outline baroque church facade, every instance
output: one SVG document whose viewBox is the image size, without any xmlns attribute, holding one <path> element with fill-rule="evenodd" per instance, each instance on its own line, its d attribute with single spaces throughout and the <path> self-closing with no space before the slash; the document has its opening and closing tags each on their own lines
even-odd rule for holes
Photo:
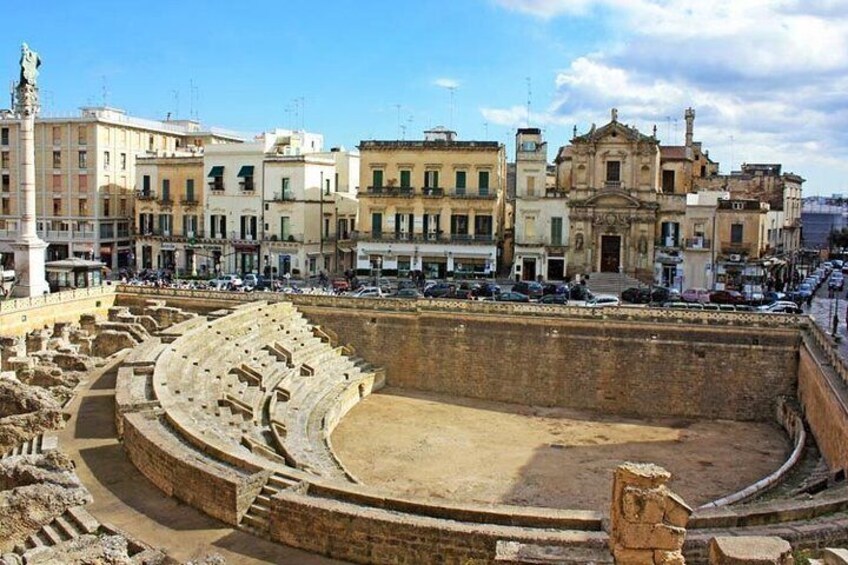
<svg viewBox="0 0 848 565">
<path fill-rule="evenodd" d="M 717 173 L 717 167 L 693 140 L 694 110 L 686 109 L 686 141 L 684 146 L 662 146 L 656 136 L 656 126 L 650 136 L 618 120 L 617 109 L 612 109 L 610 122 L 600 127 L 593 126 L 587 133 L 578 136 L 576 127 L 570 145 L 561 147 L 556 158 L 557 188 L 566 193 L 569 203 L 568 210 L 569 251 L 567 271 L 569 276 L 598 272 L 623 273 L 642 280 L 672 280 L 682 272 L 684 228 L 687 192 L 692 191 L 696 178 Z"/>
</svg>

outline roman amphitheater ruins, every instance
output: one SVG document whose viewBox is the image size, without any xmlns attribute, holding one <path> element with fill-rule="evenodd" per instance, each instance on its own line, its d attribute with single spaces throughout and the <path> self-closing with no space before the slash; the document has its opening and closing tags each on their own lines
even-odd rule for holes
<svg viewBox="0 0 848 565">
<path fill-rule="evenodd" d="M 790 563 L 792 552 L 848 546 L 848 368 L 827 334 L 806 316 L 632 308 L 589 308 L 443 300 L 415 301 L 107 286 L 0 303 L 0 489 L 0 554 L 4 563 L 92 562 L 172 563 L 216 552 L 229 562 L 352 563 Z M 824 563 L 843 563 L 839 550 L 827 550 Z"/>
</svg>

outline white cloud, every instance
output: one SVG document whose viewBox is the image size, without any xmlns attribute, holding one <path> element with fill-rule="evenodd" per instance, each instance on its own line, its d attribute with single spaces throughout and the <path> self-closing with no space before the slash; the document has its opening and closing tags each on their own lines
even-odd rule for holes
<svg viewBox="0 0 848 565">
<path fill-rule="evenodd" d="M 710 0 L 493 0 L 503 7 L 546 20 L 545 24 L 558 33 L 556 16 L 563 15 L 580 18 L 603 17 L 614 23 L 617 38 L 604 37 L 605 49 L 576 57 L 552 76 L 556 91 L 545 110 L 534 115 L 534 124 L 576 124 L 583 131 L 593 122 L 604 122 L 611 107 L 618 107 L 620 118 L 647 132 L 653 124 L 658 124 L 658 134 L 665 144 L 681 144 L 683 135 L 683 108 L 696 107 L 696 136 L 721 159 L 724 171 L 729 168 L 731 157 L 736 168 L 743 161 L 784 162 L 785 168 L 829 185 L 807 187 L 814 192 L 840 190 L 848 163 L 848 104 L 844 101 L 848 86 L 848 5 L 842 0 Z M 480 110 L 489 122 L 512 126 L 526 124 L 526 109 L 516 107 L 501 109 L 488 107 Z M 674 117 L 678 119 L 677 138 L 667 139 Z"/>
<path fill-rule="evenodd" d="M 442 77 L 435 80 L 433 82 L 434 85 L 442 88 L 451 89 L 457 89 L 460 85 L 459 81 L 451 78 Z"/>
</svg>

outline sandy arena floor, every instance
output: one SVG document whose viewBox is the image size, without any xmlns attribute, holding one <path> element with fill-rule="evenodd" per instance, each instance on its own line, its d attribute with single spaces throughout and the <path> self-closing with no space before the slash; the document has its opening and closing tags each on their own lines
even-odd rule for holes
<svg viewBox="0 0 848 565">
<path fill-rule="evenodd" d="M 778 468 L 788 455 L 790 445 L 784 433 L 776 425 L 732 422 L 671 419 L 634 420 L 563 409 L 535 408 L 389 389 L 361 401 L 342 421 L 332 435 L 335 453 L 363 483 L 388 489 L 396 495 L 444 499 L 456 502 L 499 503 L 564 508 L 606 510 L 609 504 L 612 470 L 625 460 L 652 462 L 663 466 L 673 473 L 672 488 L 694 507 L 745 487 Z"/>
</svg>

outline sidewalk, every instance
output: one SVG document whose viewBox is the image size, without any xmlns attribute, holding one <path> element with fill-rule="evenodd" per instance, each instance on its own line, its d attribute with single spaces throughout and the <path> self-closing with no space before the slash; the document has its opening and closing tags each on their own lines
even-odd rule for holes
<svg viewBox="0 0 848 565">
<path fill-rule="evenodd" d="M 803 306 L 804 310 L 812 316 L 818 325 L 824 329 L 826 333 L 831 334 L 833 327 L 833 319 L 834 309 L 837 308 L 837 299 L 816 296 L 813 300 L 811 307 Z M 838 319 L 837 334 L 841 336 L 841 340 L 837 347 L 838 350 L 843 359 L 848 360 L 848 325 L 845 324 L 848 322 L 848 299 L 840 298 L 838 301 Z"/>
<path fill-rule="evenodd" d="M 108 523 L 184 562 L 213 553 L 223 556 L 228 564 L 248 564 L 271 563 L 298 565 L 326 565 L 343 563 L 270 542 L 232 528 L 164 494 L 144 477 L 128 459 L 116 436 L 114 417 L 114 387 L 120 356 L 91 374 L 89 382 L 81 385 L 73 401 L 65 408 L 71 415 L 64 429 L 59 432 L 59 448 L 75 462 L 77 475 L 95 500 L 85 508 L 101 522 Z"/>
</svg>

